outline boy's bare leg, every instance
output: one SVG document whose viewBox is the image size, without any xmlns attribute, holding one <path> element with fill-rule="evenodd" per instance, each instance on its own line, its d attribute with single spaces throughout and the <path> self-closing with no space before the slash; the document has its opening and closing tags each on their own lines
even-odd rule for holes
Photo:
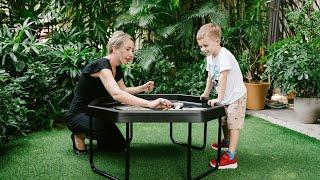
<svg viewBox="0 0 320 180">
<path fill-rule="evenodd" d="M 238 129 L 233 129 L 229 130 L 230 132 L 230 141 L 229 148 L 229 152 L 234 153 L 236 151 L 239 138 L 240 134 L 240 130 Z"/>
</svg>

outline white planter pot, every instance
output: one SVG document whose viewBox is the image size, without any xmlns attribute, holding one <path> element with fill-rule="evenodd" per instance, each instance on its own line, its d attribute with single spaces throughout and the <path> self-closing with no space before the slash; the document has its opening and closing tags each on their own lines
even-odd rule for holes
<svg viewBox="0 0 320 180">
<path fill-rule="evenodd" d="M 320 98 L 306 98 L 296 97 L 294 100 L 294 110 L 299 121 L 301 121 L 304 123 L 316 123 L 318 118 L 320 117 Z"/>
</svg>

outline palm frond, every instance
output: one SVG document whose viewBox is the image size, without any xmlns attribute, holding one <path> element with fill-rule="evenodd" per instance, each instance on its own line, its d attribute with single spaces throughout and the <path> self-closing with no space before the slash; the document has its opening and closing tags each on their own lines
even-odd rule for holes
<svg viewBox="0 0 320 180">
<path fill-rule="evenodd" d="M 151 12 L 149 11 L 153 8 L 158 8 L 159 4 L 159 0 L 156 1 L 156 2 L 148 0 L 134 0 L 134 2 L 133 0 L 129 9 L 129 14 L 134 16 L 135 15 L 141 14 L 142 13 L 146 11 Z"/>
<path fill-rule="evenodd" d="M 179 25 L 181 25 L 177 23 L 177 24 L 172 25 L 157 29 L 156 31 L 157 35 L 162 36 L 160 37 L 166 38 L 173 34 L 175 32 L 179 29 Z"/>
<path fill-rule="evenodd" d="M 134 24 L 137 20 L 135 16 L 132 16 L 128 14 L 123 14 L 119 16 L 115 21 L 114 28 L 116 28 L 116 29 L 122 26 L 128 25 L 130 24 Z"/>
<path fill-rule="evenodd" d="M 145 5 L 146 2 L 145 1 L 137 0 L 133 0 L 130 6 L 128 14 L 133 16 L 138 14 L 142 12 L 143 12 Z"/>
<path fill-rule="evenodd" d="M 179 32 L 176 38 L 177 39 L 181 39 L 184 45 L 187 46 L 189 43 L 190 45 L 190 40 L 192 39 L 193 29 L 194 31 L 193 22 L 191 21 L 185 21 L 181 23 L 180 23 L 178 27 L 178 31 L 176 32 Z"/>
<path fill-rule="evenodd" d="M 210 15 L 216 15 L 218 11 L 219 12 L 215 5 L 211 3 L 207 3 L 203 5 L 197 9 L 191 14 L 187 17 L 190 19 L 195 19 L 203 17 L 208 17 Z"/>
<path fill-rule="evenodd" d="M 154 19 L 156 19 L 156 16 L 153 14 L 147 14 L 149 15 L 140 16 L 138 24 L 139 26 L 144 28 L 147 27 L 153 23 Z"/>
<path fill-rule="evenodd" d="M 189 15 L 187 15 L 187 19 L 191 20 L 192 19 L 196 19 L 201 18 L 208 17 L 212 20 L 210 21 L 214 23 L 220 24 L 225 21 L 226 17 L 225 17 L 226 15 L 221 11 L 212 3 L 206 3 L 194 11 Z"/>
<path fill-rule="evenodd" d="M 253 49 L 259 49 L 263 41 L 264 35 L 261 31 L 261 27 L 260 29 L 259 26 L 254 24 L 251 24 L 251 25 L 244 29 L 245 37 L 249 44 L 249 47 Z"/>
<path fill-rule="evenodd" d="M 149 70 L 150 69 L 150 65 L 158 58 L 162 55 L 161 51 L 161 47 L 157 45 L 153 45 L 140 49 L 136 54 L 136 58 L 138 62 L 145 70 Z"/>
</svg>

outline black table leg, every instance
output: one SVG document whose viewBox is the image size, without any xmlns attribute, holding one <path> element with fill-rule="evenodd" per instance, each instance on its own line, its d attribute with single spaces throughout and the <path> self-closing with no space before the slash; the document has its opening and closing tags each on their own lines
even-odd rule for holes
<svg viewBox="0 0 320 180">
<path fill-rule="evenodd" d="M 94 172 L 99 174 L 103 176 L 108 178 L 109 179 L 115 180 L 119 180 L 119 179 L 99 169 L 95 167 L 93 160 L 93 137 L 92 122 L 92 118 L 90 115 L 89 126 L 89 160 L 91 168 Z"/>
<path fill-rule="evenodd" d="M 205 122 L 204 125 L 203 140 L 203 145 L 200 147 L 195 146 L 191 145 L 191 146 L 193 149 L 202 150 L 206 147 L 207 135 L 207 122 Z M 179 145 L 187 147 L 188 145 L 188 143 L 182 143 L 175 140 L 174 141 L 173 134 L 173 124 L 172 122 L 168 123 L 170 124 L 170 138 L 173 143 Z"/>
<path fill-rule="evenodd" d="M 217 170 L 218 170 L 220 164 L 221 148 L 221 118 L 218 118 L 218 144 L 217 159 L 216 158 L 217 163 L 215 167 L 215 168 L 209 170 L 194 178 L 194 179 L 198 180 L 199 179 L 203 179 L 201 178 L 205 177 L 214 172 Z"/>
<path fill-rule="evenodd" d="M 192 148 L 191 143 L 192 145 L 192 123 L 188 123 L 188 142 L 187 146 L 188 144 L 187 148 L 188 146 L 187 159 L 187 179 L 190 180 L 191 180 L 191 154 L 192 149 L 190 148 Z"/>
<path fill-rule="evenodd" d="M 172 136 L 172 125 L 170 122 L 170 137 L 173 143 L 187 147 L 187 180 L 192 179 L 191 165 L 192 163 L 192 148 L 199 149 L 203 149 L 206 145 L 207 127 L 207 123 L 205 123 L 204 138 L 204 142 L 203 147 L 198 147 L 192 146 L 192 123 L 188 123 L 188 143 L 186 144 L 181 143 L 174 141 L 173 137 Z M 119 178 L 113 176 L 95 167 L 93 160 L 93 138 L 92 121 L 92 117 L 90 117 L 89 128 L 89 149 L 90 147 L 89 155 L 89 159 L 90 165 L 93 171 L 109 179 L 115 180 L 119 180 Z M 125 150 L 126 156 L 125 179 L 127 180 L 129 179 L 130 171 L 130 143 L 132 140 L 133 131 L 133 127 L 132 123 L 126 123 L 126 145 Z M 194 178 L 195 179 L 200 179 L 212 173 L 218 169 L 220 163 L 221 145 L 221 118 L 219 118 L 218 121 L 219 126 L 218 127 L 218 145 L 219 147 L 217 153 L 218 157 L 217 158 L 217 166 L 213 169 L 209 170 L 206 172 Z"/>
<path fill-rule="evenodd" d="M 130 136 L 128 140 L 129 140 L 130 143 L 132 141 L 133 133 L 133 123 L 130 123 L 130 129 L 129 127 L 130 131 L 129 129 L 130 135 Z"/>
<path fill-rule="evenodd" d="M 132 139 L 132 131 L 133 131 L 132 127 L 132 123 L 126 123 L 126 141 L 125 150 L 126 156 L 125 173 L 125 179 L 127 180 L 129 179 L 130 171 L 130 143 Z"/>
</svg>

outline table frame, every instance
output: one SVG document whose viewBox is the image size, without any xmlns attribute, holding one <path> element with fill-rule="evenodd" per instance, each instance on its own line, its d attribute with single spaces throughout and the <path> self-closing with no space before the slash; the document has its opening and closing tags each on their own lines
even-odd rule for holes
<svg viewBox="0 0 320 180">
<path fill-rule="evenodd" d="M 204 122 L 203 141 L 202 146 L 198 147 L 192 145 L 192 122 L 188 122 L 188 132 L 187 134 L 188 138 L 187 143 L 184 143 L 176 141 L 173 136 L 173 122 L 169 122 L 170 126 L 170 138 L 173 143 L 182 146 L 187 147 L 187 179 L 200 179 L 218 170 L 219 166 L 221 151 L 221 121 L 222 115 L 218 119 L 218 142 L 217 161 L 217 166 L 208 170 L 193 178 L 191 170 L 192 158 L 192 149 L 202 150 L 206 147 L 207 135 L 207 122 L 209 121 Z M 89 111 L 90 120 L 89 125 L 89 161 L 91 169 L 96 173 L 109 179 L 117 180 L 120 179 L 102 170 L 97 168 L 94 164 L 93 155 L 94 157 L 93 150 L 93 143 L 92 120 L 92 114 L 94 113 Z M 126 122 L 125 139 L 125 179 L 128 180 L 130 173 L 130 144 L 133 138 L 133 122 Z M 193 123 L 199 123 L 198 121 Z M 165 94 L 161 96 L 166 96 Z"/>
</svg>

